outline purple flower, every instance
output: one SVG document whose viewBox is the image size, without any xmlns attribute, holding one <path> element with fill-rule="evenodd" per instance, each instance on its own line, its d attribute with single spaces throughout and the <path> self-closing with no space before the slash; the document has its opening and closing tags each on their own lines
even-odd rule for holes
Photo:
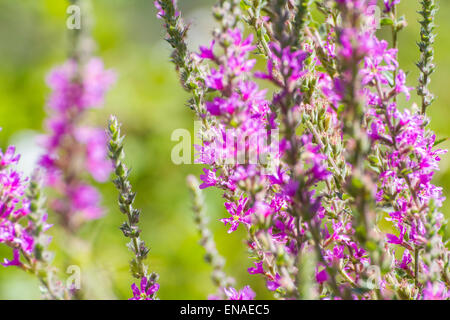
<svg viewBox="0 0 450 320">
<path fill-rule="evenodd" d="M 256 262 L 254 263 L 255 267 L 248 268 L 248 273 L 251 274 L 263 274 L 265 273 L 263 267 L 263 262 Z"/>
<path fill-rule="evenodd" d="M 387 241 L 388 243 L 402 245 L 404 240 L 403 240 L 406 230 L 406 228 L 402 226 L 400 226 L 400 235 L 398 236 L 396 236 L 392 234 L 388 234 L 386 235 Z"/>
<path fill-rule="evenodd" d="M 215 42 L 214 39 L 211 43 L 209 48 L 205 46 L 200 46 L 200 54 L 198 54 L 199 57 L 203 59 L 207 59 L 214 60 L 215 58 L 213 50 Z"/>
<path fill-rule="evenodd" d="M 299 186 L 299 182 L 295 180 L 290 180 L 290 181 L 286 183 L 283 187 L 283 195 L 284 195 L 289 198 L 290 197 L 294 197 L 297 191 Z"/>
<path fill-rule="evenodd" d="M 87 169 L 95 180 L 99 182 L 103 182 L 107 181 L 113 169 L 112 163 L 107 156 L 107 144 L 108 138 L 106 132 L 100 128 L 80 127 L 75 132 L 75 137 L 80 143 L 86 146 L 86 156 L 87 164 L 86 162 Z"/>
<path fill-rule="evenodd" d="M 401 264 L 400 262 L 399 267 L 406 270 L 408 269 L 408 265 L 413 262 L 412 257 L 409 251 L 410 250 L 405 250 L 404 255 L 403 253 Z"/>
<path fill-rule="evenodd" d="M 71 60 L 67 62 L 63 65 L 54 69 L 47 78 L 47 83 L 52 90 L 52 93 L 49 98 L 48 105 L 55 110 L 62 112 L 74 107 L 83 110 L 87 108 L 98 107 L 103 103 L 105 93 L 115 81 L 115 74 L 109 70 L 104 70 L 102 61 L 98 58 L 92 58 L 81 71 L 75 61 Z M 82 77 L 81 82 L 74 80 L 80 70 Z"/>
<path fill-rule="evenodd" d="M 219 97 L 213 98 L 215 99 L 211 102 L 206 102 L 206 107 L 210 114 L 215 116 L 219 116 L 223 114 L 233 114 L 236 108 L 236 98 L 235 96 L 233 97 L 228 99 L 224 99 Z"/>
<path fill-rule="evenodd" d="M 316 281 L 320 284 L 322 284 L 329 280 L 327 279 L 329 278 L 327 272 L 326 273 L 326 268 L 322 269 L 319 273 L 318 268 L 316 268 L 315 275 Z"/>
<path fill-rule="evenodd" d="M 196 112 L 206 124 L 202 132 L 203 145 L 195 147 L 202 157 L 196 161 L 209 166 L 200 177 L 202 189 L 213 186 L 222 190 L 229 218 L 221 219 L 232 233 L 243 222 L 252 239 L 247 243 L 253 256 L 259 259 L 247 271 L 251 274 L 265 274 L 267 289 L 287 293 L 290 271 L 280 270 L 280 264 L 297 261 L 299 253 L 315 250 L 322 261 L 316 262 L 315 279 L 322 291 L 316 293 L 320 297 L 339 299 L 354 286 L 358 287 L 367 275 L 375 251 L 382 264 L 401 245 L 406 249 L 401 260 L 392 264 L 392 270 L 384 273 L 378 281 L 382 298 L 389 298 L 396 294 L 388 289 L 401 284 L 409 292 L 413 285 L 411 265 L 418 265 L 410 251 L 413 247 L 422 248 L 420 255 L 429 255 L 427 244 L 433 244 L 447 256 L 439 231 L 445 221 L 439 210 L 444 199 L 443 189 L 431 184 L 444 150 L 434 148 L 436 137 L 429 128 L 426 116 L 396 105 L 396 97 L 403 92 L 409 100 L 411 88 L 406 86 L 406 74 L 398 68 L 397 49 L 389 47 L 389 42 L 376 38 L 372 6 L 377 4 L 376 0 L 335 0 L 336 13 L 326 16 L 327 35 L 306 29 L 304 33 L 305 41 L 293 46 L 297 36 L 279 30 L 277 23 L 288 25 L 290 21 L 285 21 L 276 15 L 257 19 L 256 23 L 266 22 L 271 31 L 269 48 L 258 43 L 258 54 L 263 50 L 267 63 L 266 72 L 254 71 L 255 61 L 250 53 L 255 49 L 252 36 L 245 38 L 239 29 L 218 29 L 211 44 L 201 47 L 192 63 L 204 100 Z M 250 135 L 279 130 L 282 136 L 272 140 L 278 149 L 274 152 L 266 146 L 255 151 L 253 155 L 273 157 L 274 163 L 264 164 L 247 161 L 253 153 L 251 147 L 257 144 Z M 443 268 L 444 260 L 420 259 L 419 272 L 425 283 L 438 276 L 435 269 Z M 387 209 L 386 216 L 400 235 L 378 233 L 375 213 Z M 447 296 L 446 290 L 428 285 L 425 289 L 411 290 L 418 297 Z M 374 292 L 352 290 L 351 297 L 358 299 L 371 298 Z M 384 0 L 386 11 L 390 13 L 400 0 Z M 239 298 L 241 293 L 233 288 L 225 288 L 228 297 Z M 330 270 L 335 271 L 337 290 L 331 290 Z M 270 80 L 261 91 L 254 78 Z M 171 43 L 178 41 L 171 36 L 173 29 L 168 29 Z M 166 27 L 174 28 L 167 21 L 174 17 L 165 17 Z M 283 261 L 277 261 L 279 252 L 283 252 Z M 273 93 L 273 99 L 266 99 L 267 92 Z M 355 219 L 355 212 L 367 219 Z M 264 263 L 268 264 L 270 271 L 264 272 Z M 362 238 L 372 246 L 361 245 Z M 178 70 L 186 67 L 176 62 Z"/>
<path fill-rule="evenodd" d="M 228 212 L 231 216 L 231 218 L 220 219 L 225 225 L 230 224 L 230 228 L 227 233 L 235 232 L 240 223 L 243 223 L 249 225 L 250 223 L 250 218 L 249 216 L 252 212 L 252 210 L 246 210 L 246 206 L 248 199 L 241 196 L 239 200 L 237 205 L 232 202 L 225 203 L 225 206 Z"/>
<path fill-rule="evenodd" d="M 205 174 L 201 175 L 200 174 L 200 179 L 204 182 L 198 186 L 200 189 L 204 189 L 209 187 L 214 186 L 217 184 L 218 180 L 216 177 L 216 170 L 211 170 L 204 168 L 203 169 L 203 170 Z"/>
<path fill-rule="evenodd" d="M 281 285 L 280 280 L 281 282 L 281 276 L 278 274 L 276 274 L 275 277 L 270 280 L 266 282 L 267 289 L 271 291 L 276 291 Z"/>
<path fill-rule="evenodd" d="M 249 286 L 245 286 L 242 290 L 238 291 L 234 288 L 233 287 L 225 288 L 224 287 L 224 291 L 228 298 L 228 300 L 254 300 L 254 299 L 256 295 L 253 290 Z"/>
<path fill-rule="evenodd" d="M 308 57 L 308 53 L 300 50 L 296 51 L 293 51 L 288 47 L 281 49 L 277 43 L 271 43 L 270 46 L 273 52 L 271 57 L 268 61 L 267 68 L 269 73 L 265 74 L 260 72 L 255 73 L 255 77 L 275 81 L 274 72 L 274 66 L 281 69 L 277 70 L 282 74 L 288 76 L 287 82 L 284 85 L 288 88 L 292 88 L 295 84 L 297 80 L 304 76 L 307 73 L 304 69 L 304 60 Z"/>
<path fill-rule="evenodd" d="M 397 94 L 402 93 L 404 93 L 408 101 L 410 98 L 410 91 L 414 88 L 408 87 L 405 85 L 406 81 L 406 77 L 405 73 L 401 70 L 400 70 L 397 75 L 396 78 L 396 82 L 395 91 Z"/>
<path fill-rule="evenodd" d="M 160 1 L 154 1 L 154 6 L 156 7 L 157 11 L 157 18 L 159 19 L 163 19 L 164 15 L 165 17 L 165 12 L 159 2 Z"/>
<path fill-rule="evenodd" d="M 223 66 L 222 66 L 218 69 L 220 70 L 212 69 L 210 75 L 206 76 L 205 81 L 206 86 L 212 89 L 220 91 L 224 89 L 224 83 L 223 85 L 224 77 L 225 75 Z"/>
<path fill-rule="evenodd" d="M 4 259 L 4 263 L 2 263 L 2 266 L 6 267 L 9 266 L 21 266 L 22 264 L 20 261 L 20 250 L 18 249 L 14 249 L 13 252 L 13 259 L 11 260 Z"/>
<path fill-rule="evenodd" d="M 0 243 L 11 243 L 15 242 L 16 232 L 14 228 L 14 224 L 10 221 L 5 219 L 1 219 L 0 222 Z"/>
<path fill-rule="evenodd" d="M 116 76 L 111 70 L 105 70 L 100 58 L 92 58 L 83 66 L 71 59 L 63 65 L 52 70 L 46 79 L 52 91 L 48 100 L 49 110 L 49 117 L 46 122 L 48 134 L 38 140 L 46 151 L 41 157 L 39 164 L 45 169 L 46 177 L 46 184 L 56 189 L 60 196 L 49 203 L 52 209 L 62 216 L 67 226 L 78 226 L 80 222 L 77 216 L 81 213 L 84 220 L 96 219 L 102 216 L 104 211 L 99 207 L 100 195 L 94 187 L 87 187 L 84 172 L 88 172 L 96 181 L 103 182 L 107 180 L 112 170 L 112 163 L 107 157 L 107 136 L 103 129 L 81 126 L 80 124 L 87 109 L 99 107 L 103 104 L 105 94 L 115 80 Z"/>
<path fill-rule="evenodd" d="M 385 6 L 385 10 L 386 12 L 390 12 L 394 6 L 400 3 L 400 0 L 383 0 Z"/>
<path fill-rule="evenodd" d="M 95 188 L 87 184 L 83 184 L 73 189 L 70 194 L 70 198 L 72 203 L 72 208 L 74 212 L 81 212 L 84 218 L 89 220 L 94 219 L 98 219 L 104 214 L 104 210 L 100 206 L 100 201 L 101 197 L 99 193 Z"/>
<path fill-rule="evenodd" d="M 157 12 L 157 18 L 160 19 L 164 19 L 166 15 L 166 13 L 160 4 L 161 0 L 157 0 L 153 2 L 155 6 L 158 11 Z M 177 2 L 176 0 L 172 0 L 172 3 L 174 11 L 174 16 L 177 17 L 180 15 L 179 11 L 177 11 Z"/>
<path fill-rule="evenodd" d="M 450 299 L 450 292 L 449 292 L 447 287 L 444 283 L 440 282 L 436 282 L 434 283 L 428 282 L 426 286 L 423 291 L 423 300 L 445 300 Z"/>
<path fill-rule="evenodd" d="M 134 282 L 131 287 L 133 293 L 133 297 L 128 300 L 153 300 L 154 298 L 155 293 L 159 290 L 159 286 L 160 287 L 158 283 L 155 283 L 151 284 L 146 277 L 141 278 L 140 287 L 139 289 Z"/>
<path fill-rule="evenodd" d="M 19 258 L 23 255 L 25 263 L 32 264 L 36 262 L 35 249 L 37 242 L 43 246 L 47 245 L 49 240 L 42 233 L 51 228 L 46 222 L 47 215 L 33 212 L 33 216 L 30 216 L 32 212 L 31 207 L 32 201 L 25 196 L 25 191 L 28 187 L 28 178 L 24 179 L 20 173 L 11 166 L 17 164 L 20 155 L 15 155 L 15 147 L 8 147 L 7 151 L 4 155 L 1 151 L 3 165 L 0 165 L 0 242 L 10 247 L 13 251 L 13 257 L 11 260 L 5 259 L 1 266 L 23 266 Z"/>
<path fill-rule="evenodd" d="M 371 84 L 372 82 L 386 85 L 389 84 L 389 81 L 385 74 L 394 70 L 399 66 L 396 60 L 397 50 L 395 49 L 389 49 L 387 41 L 380 41 L 372 36 L 372 40 L 370 50 L 368 50 L 370 54 L 367 55 L 364 60 L 364 69 L 362 70 L 362 74 L 363 78 L 362 83 L 364 85 Z"/>
<path fill-rule="evenodd" d="M 15 155 L 15 147 L 13 146 L 9 146 L 4 154 L 3 154 L 1 150 L 0 151 L 0 166 L 2 167 L 6 167 L 10 165 L 17 164 L 20 158 L 20 156 L 19 154 Z"/>
</svg>

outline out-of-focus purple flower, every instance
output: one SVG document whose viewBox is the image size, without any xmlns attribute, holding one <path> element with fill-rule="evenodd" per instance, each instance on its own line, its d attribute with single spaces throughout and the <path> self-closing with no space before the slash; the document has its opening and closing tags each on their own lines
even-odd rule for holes
<svg viewBox="0 0 450 320">
<path fill-rule="evenodd" d="M 109 177 L 113 169 L 112 162 L 107 157 L 107 149 L 106 147 L 108 139 L 106 132 L 99 128 L 81 127 L 76 130 L 75 136 L 79 142 L 86 146 L 86 158 L 87 162 L 86 165 L 87 169 L 94 179 L 99 182 L 105 182 Z"/>
<path fill-rule="evenodd" d="M 157 0 L 153 2 L 157 10 L 157 18 L 159 19 L 163 19 L 166 15 L 166 13 L 162 7 L 160 3 L 161 2 Z M 179 15 L 179 11 L 177 11 L 177 2 L 176 0 L 172 0 L 172 3 L 175 11 L 174 13 L 175 17 L 178 17 Z"/>
<path fill-rule="evenodd" d="M 229 202 L 225 203 L 225 207 L 231 216 L 231 218 L 220 219 L 225 225 L 230 224 L 230 228 L 227 233 L 235 232 L 239 225 L 239 223 L 250 224 L 250 219 L 249 215 L 253 212 L 250 210 L 246 209 L 247 201 L 248 203 L 248 198 L 241 197 L 237 205 L 233 202 Z"/>
<path fill-rule="evenodd" d="M 28 187 L 29 179 L 23 177 L 14 167 L 17 163 L 19 159 L 19 155 L 15 155 L 15 147 L 8 147 L 7 151 L 4 155 L 0 149 L 0 155 L 2 155 L 3 165 L 0 166 L 0 243 L 4 244 L 13 249 L 13 257 L 11 260 L 5 259 L 1 266 L 22 266 L 20 259 L 22 254 L 24 258 L 24 263 L 32 264 L 36 262 L 35 249 L 37 244 L 45 245 L 48 243 L 42 243 L 43 239 L 48 242 L 48 237 L 44 237 L 41 233 L 46 231 L 52 226 L 46 223 L 47 214 L 32 215 L 32 201 L 25 196 L 25 191 Z"/>
<path fill-rule="evenodd" d="M 290 181 L 286 183 L 283 187 L 283 194 L 288 197 L 294 197 L 297 191 L 299 186 L 299 182 L 295 180 L 291 179 Z"/>
<path fill-rule="evenodd" d="M 225 74 L 224 70 L 222 66 L 217 70 L 213 68 L 210 73 L 205 79 L 205 83 L 209 88 L 220 91 L 224 89 L 224 82 L 223 84 Z"/>
<path fill-rule="evenodd" d="M 328 281 L 328 275 L 326 271 L 326 268 L 322 268 L 324 269 L 320 271 L 316 268 L 315 275 L 316 281 L 320 284 L 324 283 L 324 282 Z"/>
<path fill-rule="evenodd" d="M 410 98 L 410 91 L 414 88 L 408 87 L 405 85 L 406 81 L 406 76 L 404 72 L 405 71 L 400 70 L 397 75 L 396 78 L 396 82 L 395 91 L 397 94 L 402 93 L 404 93 L 408 101 Z"/>
<path fill-rule="evenodd" d="M 267 285 L 268 290 L 272 291 L 276 291 L 281 285 L 280 280 L 281 282 L 281 276 L 278 274 L 276 274 L 274 278 L 271 279 L 266 282 L 266 287 Z"/>
<path fill-rule="evenodd" d="M 406 270 L 408 269 L 408 265 L 413 261 L 412 258 L 411 254 L 410 254 L 409 250 L 405 250 L 404 255 L 403 253 L 401 264 L 400 262 L 399 267 Z"/>
<path fill-rule="evenodd" d="M 304 60 L 308 57 L 308 53 L 301 50 L 293 51 L 288 47 L 281 49 L 277 43 L 271 43 L 270 46 L 272 50 L 272 55 L 270 60 L 269 58 L 267 67 L 268 73 L 255 72 L 255 77 L 275 81 L 274 70 L 274 66 L 276 66 L 281 74 L 287 75 L 287 79 L 284 85 L 289 88 L 291 88 L 295 85 L 296 81 L 306 74 L 306 71 L 304 69 Z"/>
<path fill-rule="evenodd" d="M 73 190 L 70 195 L 70 199 L 72 200 L 72 204 L 73 212 L 81 212 L 85 218 L 90 219 L 97 219 L 103 215 L 103 209 L 99 205 L 101 197 L 97 189 L 91 186 L 86 184 L 82 184 Z"/>
<path fill-rule="evenodd" d="M 200 46 L 200 49 L 199 47 L 200 52 L 198 55 L 199 57 L 203 59 L 207 59 L 214 60 L 215 58 L 213 49 L 214 47 L 215 42 L 214 39 L 211 43 L 209 48 L 205 46 Z"/>
<path fill-rule="evenodd" d="M 232 202 L 225 203 L 225 206 L 228 212 L 231 216 L 230 218 L 224 218 L 219 221 L 223 221 L 225 225 L 230 224 L 230 228 L 227 233 L 235 232 L 240 223 L 250 224 L 250 215 L 253 211 L 246 209 L 246 205 L 248 201 L 248 198 L 241 197 L 239 200 L 237 205 Z"/>
<path fill-rule="evenodd" d="M 59 199 L 50 202 L 52 207 L 65 221 L 65 225 L 74 227 L 80 223 L 78 213 L 83 213 L 83 220 L 98 219 L 104 211 L 100 207 L 100 197 L 98 192 L 92 187 L 86 189 L 85 172 L 89 173 L 96 181 L 103 182 L 107 180 L 112 170 L 112 163 L 107 157 L 107 136 L 103 129 L 80 126 L 85 111 L 91 108 L 100 107 L 103 103 L 106 92 L 111 86 L 116 77 L 113 71 L 104 69 L 102 60 L 98 58 L 93 58 L 83 65 L 79 65 L 75 60 L 70 60 L 61 66 L 56 68 L 50 72 L 47 81 L 52 91 L 48 100 L 49 110 L 49 117 L 46 122 L 48 134 L 40 138 L 39 143 L 44 147 L 46 152 L 42 155 L 39 164 L 45 169 L 46 177 L 46 184 L 56 189 L 60 195 Z M 70 223 L 77 215 L 77 224 Z M 86 205 L 87 197 L 90 204 Z M 94 204 L 94 200 L 99 202 Z"/>
<path fill-rule="evenodd" d="M 386 13 L 387 12 L 390 12 L 394 6 L 400 3 L 400 0 L 383 0 L 385 8 Z"/>
<path fill-rule="evenodd" d="M 15 151 L 15 147 L 13 146 L 9 146 L 4 154 L 0 149 L 0 165 L 1 167 L 5 167 L 10 165 L 17 164 L 20 158 L 20 156 L 18 153 L 16 156 Z"/>
<path fill-rule="evenodd" d="M 340 38 L 341 47 L 339 51 L 339 55 L 345 59 L 349 60 L 354 59 L 357 61 L 362 59 L 370 50 L 372 50 L 375 44 L 374 42 L 374 38 L 367 34 L 362 34 L 353 29 L 343 29 Z"/>
<path fill-rule="evenodd" d="M 52 89 L 52 93 L 49 98 L 48 105 L 55 110 L 62 112 L 74 107 L 80 110 L 100 106 L 103 102 L 105 93 L 115 81 L 115 74 L 110 70 L 104 70 L 103 63 L 99 58 L 93 58 L 80 70 L 78 65 L 74 60 L 70 60 L 63 65 L 51 71 L 47 78 L 47 84 Z M 76 80 L 79 71 L 82 77 L 80 81 Z"/>
<path fill-rule="evenodd" d="M 387 241 L 388 243 L 401 245 L 402 244 L 404 240 L 403 240 L 406 230 L 406 228 L 402 226 L 400 231 L 400 235 L 398 236 L 396 236 L 392 234 L 386 234 Z"/>
</svg>

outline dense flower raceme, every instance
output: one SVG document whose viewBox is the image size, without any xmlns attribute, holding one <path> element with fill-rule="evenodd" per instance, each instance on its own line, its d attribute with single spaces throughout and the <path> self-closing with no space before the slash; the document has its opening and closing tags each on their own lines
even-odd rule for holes
<svg viewBox="0 0 450 320">
<path fill-rule="evenodd" d="M 299 259 L 315 252 L 316 297 L 369 299 L 384 298 L 436 299 L 448 297 L 448 252 L 443 243 L 441 230 L 445 222 L 438 210 L 443 201 L 442 190 L 430 183 L 444 150 L 433 148 L 436 138 L 428 128 L 426 116 L 409 110 L 400 111 L 395 98 L 404 93 L 409 100 L 411 88 L 405 85 L 406 78 L 397 61 L 397 48 L 389 48 L 388 42 L 375 37 L 373 10 L 369 10 L 375 1 L 353 0 L 338 0 L 334 3 L 342 16 L 342 22 L 331 18 L 325 21 L 326 40 L 322 41 L 319 34 L 307 30 L 300 48 L 292 48 L 297 38 L 278 26 L 297 17 L 278 1 L 266 3 L 274 14 L 271 18 L 261 17 L 259 26 L 272 29 L 268 37 L 245 36 L 239 28 L 226 29 L 220 17 L 224 32 L 215 32 L 212 44 L 200 47 L 198 55 L 186 52 L 183 40 L 186 30 L 182 27 L 181 16 L 171 1 L 158 1 L 159 17 L 164 20 L 169 33 L 169 42 L 181 58 L 173 61 L 184 70 L 196 70 L 197 82 L 205 94 L 193 92 L 195 97 L 208 97 L 204 103 L 205 108 L 193 106 L 205 126 L 200 134 L 204 144 L 197 147 L 197 162 L 209 165 L 202 174 L 200 188 L 216 187 L 224 190 L 225 206 L 229 216 L 221 219 L 231 233 L 241 226 L 248 230 L 248 245 L 255 264 L 247 272 L 265 276 L 268 289 L 285 298 L 298 298 Z M 256 60 L 250 57 L 258 50 L 267 58 L 267 72 L 254 71 Z M 267 99 L 267 89 L 259 89 L 256 77 L 277 88 L 272 99 Z M 390 15 L 400 1 L 385 1 L 385 14 Z M 377 220 L 384 220 L 399 233 L 380 229 Z M 322 11 L 331 14 L 334 10 L 324 4 Z M 378 268 L 379 274 L 372 274 L 372 267 Z M 186 60 L 196 67 L 186 68 Z M 237 296 L 237 291 L 229 289 L 230 294 Z M 260 21 L 255 17 L 246 22 Z M 272 132 L 282 133 L 274 138 Z"/>
<path fill-rule="evenodd" d="M 242 290 L 238 291 L 232 287 L 225 289 L 225 292 L 228 297 L 229 300 L 253 300 L 255 296 L 255 294 L 252 289 L 248 286 L 245 286 Z"/>
<path fill-rule="evenodd" d="M 46 124 L 49 133 L 40 140 L 46 152 L 41 158 L 40 163 L 46 170 L 47 176 L 46 183 L 62 195 L 51 203 L 52 209 L 59 213 L 63 221 L 69 229 L 76 228 L 85 220 L 98 219 L 103 215 L 103 210 L 100 205 L 101 198 L 99 192 L 84 178 L 84 172 L 88 172 L 95 181 L 103 182 L 107 180 L 112 169 L 112 164 L 107 158 L 107 136 L 103 129 L 91 127 L 83 124 L 83 119 L 87 110 L 101 106 L 106 92 L 115 80 L 115 76 L 112 71 L 104 69 L 102 61 L 98 58 L 93 58 L 84 65 L 80 65 L 74 60 L 70 60 L 63 65 L 56 68 L 48 75 L 47 82 L 52 91 L 48 100 L 49 114 Z"/>
</svg>

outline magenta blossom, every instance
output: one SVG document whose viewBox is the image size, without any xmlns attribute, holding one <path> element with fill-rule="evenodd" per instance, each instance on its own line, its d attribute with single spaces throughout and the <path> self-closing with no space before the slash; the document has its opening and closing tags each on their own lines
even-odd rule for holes
<svg viewBox="0 0 450 320">
<path fill-rule="evenodd" d="M 9 146 L 4 154 L 3 154 L 1 150 L 0 151 L 0 166 L 2 167 L 6 167 L 10 165 L 17 164 L 20 158 L 20 156 L 19 154 L 15 155 L 15 147 L 13 146 Z"/>
<path fill-rule="evenodd" d="M 224 287 L 224 291 L 228 298 L 228 300 L 254 300 L 254 299 L 256 295 L 253 290 L 249 286 L 245 286 L 242 290 L 238 291 L 234 288 L 233 287 L 225 288 Z"/>
<path fill-rule="evenodd" d="M 319 284 L 323 284 L 324 282 L 328 281 L 329 277 L 325 268 L 323 268 L 320 272 L 317 267 L 315 273 L 315 275 L 316 280 Z"/>
<path fill-rule="evenodd" d="M 267 285 L 268 290 L 272 291 L 276 291 L 281 285 L 281 276 L 278 274 L 276 274 L 275 277 L 271 277 L 271 279 L 266 282 L 266 287 Z"/>
<path fill-rule="evenodd" d="M 1 264 L 5 267 L 10 266 L 21 266 L 22 264 L 20 261 L 20 250 L 16 249 L 14 249 L 13 252 L 13 259 L 11 260 L 4 259 L 4 263 Z"/>
<path fill-rule="evenodd" d="M 146 276 L 141 279 L 140 285 L 140 289 L 133 283 L 131 287 L 133 293 L 133 297 L 128 300 L 153 300 L 154 294 L 158 291 L 160 287 L 158 283 L 150 284 Z"/>
<path fill-rule="evenodd" d="M 250 222 L 250 215 L 252 212 L 252 210 L 247 210 L 246 205 L 249 199 L 241 197 L 239 200 L 237 205 L 232 202 L 225 203 L 225 206 L 228 212 L 231 216 L 230 218 L 224 218 L 220 220 L 226 225 L 230 223 L 230 228 L 228 231 L 228 233 L 234 232 L 241 222 L 249 226 Z"/>
<path fill-rule="evenodd" d="M 450 299 L 450 292 L 449 292 L 447 287 L 444 283 L 440 282 L 437 282 L 433 284 L 429 281 L 423 291 L 423 299 L 426 300 L 445 300 Z"/>
<path fill-rule="evenodd" d="M 166 13 L 162 7 L 160 3 L 161 2 L 157 0 L 153 2 L 157 10 L 157 18 L 159 19 L 163 19 L 166 15 Z M 179 16 L 179 12 L 176 9 L 177 5 L 177 1 L 176 0 L 172 0 L 172 4 L 175 11 L 174 14 L 176 17 Z"/>
<path fill-rule="evenodd" d="M 200 46 L 199 51 L 200 49 L 200 54 L 198 54 L 199 57 L 203 59 L 207 59 L 214 60 L 215 58 L 214 54 L 213 49 L 215 43 L 214 39 L 211 43 L 209 48 L 205 46 Z"/>
<path fill-rule="evenodd" d="M 204 189 L 209 187 L 214 186 L 217 184 L 218 180 L 216 177 L 216 170 L 209 170 L 205 168 L 203 169 L 204 173 L 203 175 L 200 175 L 200 179 L 204 182 L 199 186 L 200 189 Z"/>
<path fill-rule="evenodd" d="M 394 6 L 400 3 L 400 0 L 383 0 L 385 8 L 386 13 L 387 12 L 390 12 Z"/>
</svg>

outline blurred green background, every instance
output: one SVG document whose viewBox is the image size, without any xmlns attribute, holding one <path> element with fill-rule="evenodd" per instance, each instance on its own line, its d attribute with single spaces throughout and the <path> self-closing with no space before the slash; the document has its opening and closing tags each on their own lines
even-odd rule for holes
<svg viewBox="0 0 450 320">
<path fill-rule="evenodd" d="M 107 68 L 114 68 L 119 79 L 107 96 L 105 107 L 89 113 L 90 121 L 99 126 L 105 126 L 109 115 L 115 113 L 123 124 L 123 131 L 127 134 L 125 149 L 129 166 L 133 169 L 131 178 L 137 195 L 136 205 L 143 210 L 142 219 L 143 238 L 151 247 L 149 258 L 150 269 L 159 273 L 161 287 L 159 295 L 160 299 L 203 299 L 215 291 L 210 280 L 210 267 L 203 262 L 203 249 L 197 244 L 199 239 L 192 217 L 188 191 L 185 185 L 185 178 L 189 173 L 200 174 L 201 165 L 174 165 L 170 158 L 172 147 L 177 143 L 170 140 L 173 129 L 184 128 L 193 131 L 193 113 L 184 105 L 189 96 L 181 89 L 173 67 L 169 60 L 170 48 L 163 40 L 164 34 L 160 21 L 156 19 L 152 0 L 96 0 L 92 2 L 95 24 L 92 33 L 97 43 L 96 55 L 102 57 Z M 0 128 L 0 148 L 15 144 L 22 155 L 22 169 L 26 174 L 30 172 L 40 151 L 35 142 L 36 136 L 43 133 L 44 107 L 49 91 L 45 84 L 45 75 L 51 68 L 64 62 L 67 56 L 69 42 L 66 24 L 68 0 L 0 0 Z M 71 239 L 55 226 L 49 232 L 53 237 L 51 248 L 56 252 L 55 263 L 63 275 L 68 265 L 78 265 L 81 269 L 83 289 L 87 299 L 128 299 L 131 294 L 130 286 L 133 280 L 127 271 L 130 254 L 125 246 L 126 241 L 118 228 L 124 218 L 116 206 L 116 191 L 110 182 L 100 186 L 104 196 L 104 204 L 108 212 L 104 218 L 86 225 L 80 232 L 80 240 Z M 251 266 L 243 241 L 244 235 L 241 229 L 229 236 L 219 219 L 226 213 L 219 192 L 207 189 L 206 194 L 211 228 L 214 232 L 219 251 L 227 258 L 226 270 L 236 278 L 238 289 L 249 283 L 257 293 L 257 299 L 270 298 L 261 278 L 247 275 L 246 269 Z M 439 1 L 440 11 L 437 17 L 436 72 L 430 90 L 436 94 L 437 100 L 431 108 L 432 127 L 436 132 L 438 138 L 449 137 L 450 93 L 449 87 L 450 51 L 450 1 Z M 415 87 L 418 74 L 415 64 L 419 56 L 416 42 L 419 36 L 418 0 L 403 0 L 398 12 L 405 15 L 409 25 L 399 36 L 400 62 L 403 69 L 409 72 L 408 84 Z M 209 41 L 213 24 L 210 9 L 215 0 L 180 0 L 180 6 L 191 26 L 189 38 L 192 50 Z M 40 297 L 37 280 L 18 269 L 1 267 L 0 272 L 0 299 L 27 299 Z M 443 187 L 446 197 L 450 186 L 449 155 L 441 160 L 441 170 L 436 176 L 435 183 Z M 0 260 L 11 257 L 11 250 L 0 245 Z M 450 219 L 450 202 L 446 201 L 443 210 Z M 411 104 L 419 99 L 413 93 Z"/>
</svg>

